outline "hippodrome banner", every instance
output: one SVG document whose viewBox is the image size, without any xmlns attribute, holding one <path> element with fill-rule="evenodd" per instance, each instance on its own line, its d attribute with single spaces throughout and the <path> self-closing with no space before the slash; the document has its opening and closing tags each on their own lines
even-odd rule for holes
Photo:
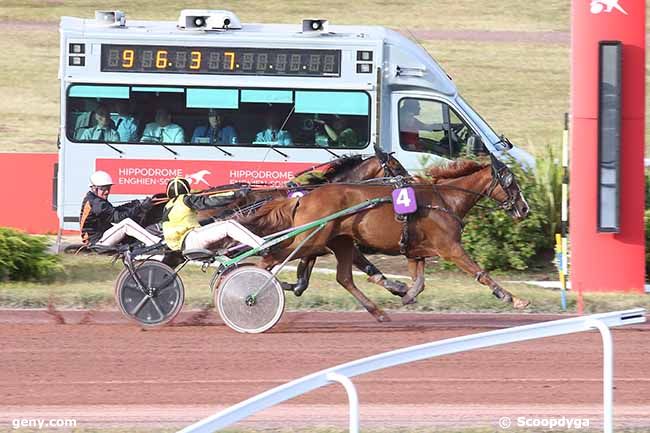
<svg viewBox="0 0 650 433">
<path fill-rule="evenodd" d="M 96 159 L 96 169 L 108 172 L 115 182 L 111 193 L 122 194 L 152 194 L 164 192 L 167 181 L 174 177 L 184 177 L 190 181 L 192 189 L 204 189 L 214 186 L 239 182 L 260 183 L 275 185 L 282 185 L 293 178 L 295 174 L 316 165 L 316 163 L 229 161 L 167 160 L 152 160 Z"/>
</svg>

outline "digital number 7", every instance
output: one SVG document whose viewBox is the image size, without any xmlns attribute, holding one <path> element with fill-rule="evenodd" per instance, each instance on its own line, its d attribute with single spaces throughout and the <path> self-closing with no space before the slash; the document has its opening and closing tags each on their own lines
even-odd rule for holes
<svg viewBox="0 0 650 433">
<path fill-rule="evenodd" d="M 224 57 L 226 57 L 230 59 L 230 63 L 228 69 L 230 70 L 234 70 L 235 54 L 234 52 L 224 52 Z M 225 60 L 224 62 L 224 67 L 225 65 Z"/>
</svg>

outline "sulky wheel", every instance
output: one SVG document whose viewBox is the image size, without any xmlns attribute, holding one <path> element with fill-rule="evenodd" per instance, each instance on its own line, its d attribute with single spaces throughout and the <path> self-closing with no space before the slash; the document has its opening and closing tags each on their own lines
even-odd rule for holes
<svg viewBox="0 0 650 433">
<path fill-rule="evenodd" d="M 178 274 L 170 267 L 160 262 L 152 260 L 147 260 L 143 262 L 134 263 L 134 269 L 143 287 L 140 287 L 133 276 L 125 266 L 115 282 L 115 295 L 116 301 L 122 313 L 130 319 L 135 321 L 144 326 L 151 327 L 163 325 L 174 319 L 181 309 L 184 301 L 184 286 Z"/>
<path fill-rule="evenodd" d="M 214 294 L 214 301 L 223 320 L 228 326 L 238 332 L 245 333 L 260 333 L 269 329 L 277 323 L 284 311 L 284 293 L 278 280 L 269 271 L 253 266 L 244 266 L 232 270 L 223 275 L 219 281 L 219 285 Z"/>
</svg>

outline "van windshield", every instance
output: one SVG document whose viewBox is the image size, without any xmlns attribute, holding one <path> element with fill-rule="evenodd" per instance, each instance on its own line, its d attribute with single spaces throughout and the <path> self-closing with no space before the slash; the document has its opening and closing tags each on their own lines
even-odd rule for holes
<svg viewBox="0 0 650 433">
<path fill-rule="evenodd" d="M 483 133 L 485 137 L 489 139 L 490 144 L 496 143 L 500 140 L 498 135 L 496 133 L 477 111 L 473 109 L 473 107 L 459 95 L 456 99 L 458 104 L 462 108 L 464 112 L 475 124 Z"/>
<path fill-rule="evenodd" d="M 315 147 L 361 149 L 368 145 L 370 128 L 370 97 L 365 91 L 306 90 L 298 89 L 260 89 L 154 86 L 102 85 L 75 84 L 69 87 L 67 101 L 67 138 L 75 142 L 136 144 L 151 143 L 200 146 L 303 147 Z"/>
</svg>

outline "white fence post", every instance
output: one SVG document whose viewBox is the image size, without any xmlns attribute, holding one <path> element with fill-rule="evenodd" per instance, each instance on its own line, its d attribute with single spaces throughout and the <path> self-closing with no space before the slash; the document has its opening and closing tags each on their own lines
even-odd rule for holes
<svg viewBox="0 0 650 433">
<path fill-rule="evenodd" d="M 349 405 L 349 433 L 359 433 L 360 421 L 358 395 L 355 386 L 349 378 L 340 374 L 333 372 L 331 372 L 326 375 L 327 380 L 340 383 L 345 389 L 348 395 Z"/>
<path fill-rule="evenodd" d="M 610 329 L 602 321 L 592 319 L 587 322 L 591 327 L 596 328 L 600 331 L 603 344 L 603 429 L 604 433 L 613 433 L 613 343 Z"/>
</svg>

